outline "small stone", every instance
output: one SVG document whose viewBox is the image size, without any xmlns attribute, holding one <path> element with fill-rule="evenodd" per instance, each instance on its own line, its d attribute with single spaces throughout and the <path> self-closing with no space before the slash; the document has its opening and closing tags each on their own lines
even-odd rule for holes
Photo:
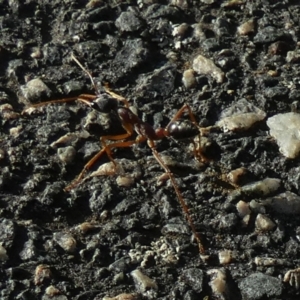
<svg viewBox="0 0 300 300">
<path fill-rule="evenodd" d="M 67 164 L 71 164 L 73 162 L 76 155 L 76 149 L 72 146 L 68 146 L 66 147 L 58 148 L 57 153 L 59 158 L 63 163 Z"/>
<path fill-rule="evenodd" d="M 142 27 L 143 23 L 133 11 L 128 11 L 126 12 L 122 12 L 115 22 L 116 27 L 121 31 L 124 32 L 133 32 L 138 30 Z"/>
<path fill-rule="evenodd" d="M 222 83 L 224 80 L 224 72 L 219 68 L 215 65 L 213 61 L 201 55 L 198 55 L 193 61 L 193 68 L 196 73 L 204 75 L 209 75 L 213 77 L 217 82 L 218 83 Z"/>
<path fill-rule="evenodd" d="M 56 232 L 53 236 L 54 239 L 60 247 L 64 249 L 65 251 L 69 253 L 73 253 L 76 249 L 77 244 L 75 238 L 74 240 L 73 236 L 67 233 Z"/>
<path fill-rule="evenodd" d="M 240 290 L 242 294 L 243 299 L 251 300 L 272 299 L 276 298 L 281 296 L 282 292 L 283 286 L 280 279 L 261 273 L 255 273 L 241 280 L 238 285 Z"/>
<path fill-rule="evenodd" d="M 69 146 L 72 144 L 77 142 L 79 138 L 86 139 L 91 135 L 85 130 L 84 130 L 79 132 L 80 131 L 65 134 L 65 135 L 61 137 L 50 145 L 52 148 L 56 148 L 59 145 L 64 145 Z"/>
<path fill-rule="evenodd" d="M 300 114 L 293 112 L 288 113 L 284 113 L 275 115 L 267 120 L 267 124 L 270 129 L 270 135 L 275 138 L 277 143 L 279 147 L 279 150 L 285 157 L 293 159 L 299 155 L 300 149 L 300 130 L 299 132 L 300 124 Z"/>
<path fill-rule="evenodd" d="M 222 270 L 216 269 L 212 269 L 207 272 L 209 275 L 213 275 L 213 278 L 210 283 L 213 293 L 218 296 L 217 299 L 223 299 L 224 295 L 227 291 L 226 275 L 224 271 Z"/>
<path fill-rule="evenodd" d="M 146 275 L 141 272 L 140 270 L 136 269 L 130 273 L 135 283 L 136 289 L 141 293 L 145 293 L 148 289 L 157 290 L 158 288 L 158 287 L 154 280 L 153 280 Z"/>
<path fill-rule="evenodd" d="M 239 183 L 241 177 L 247 173 L 246 169 L 242 167 L 243 168 L 238 168 L 228 173 L 227 178 L 228 180 L 234 184 L 238 184 L 238 181 Z"/>
<path fill-rule="evenodd" d="M 241 218 L 243 218 L 247 215 L 250 215 L 251 211 L 249 207 L 249 204 L 241 200 L 241 201 L 238 202 L 236 206 L 238 213 Z"/>
<path fill-rule="evenodd" d="M 259 181 L 246 185 L 241 188 L 241 192 L 242 192 L 248 195 L 256 195 L 258 194 L 266 196 L 274 192 L 280 187 L 281 181 L 280 179 L 274 178 L 266 178 L 263 180 Z"/>
<path fill-rule="evenodd" d="M 200 293 L 202 292 L 203 288 L 203 279 L 204 275 L 202 270 L 197 268 L 190 268 L 183 270 L 181 277 L 180 275 L 180 280 L 190 286 L 195 292 Z"/>
<path fill-rule="evenodd" d="M 20 124 L 19 126 L 11 128 L 10 128 L 9 132 L 11 136 L 16 137 L 22 132 L 23 128 L 22 124 L 21 126 Z"/>
<path fill-rule="evenodd" d="M 220 120 L 216 123 L 220 127 L 222 127 L 224 132 L 231 131 L 244 131 L 250 128 L 256 123 L 263 120 L 266 116 L 266 113 L 247 101 L 246 99 L 241 99 L 234 104 L 230 107 L 221 112 Z"/>
<path fill-rule="evenodd" d="M 195 73 L 193 69 L 187 69 L 189 70 L 185 70 L 183 74 L 182 81 L 186 89 L 189 89 L 195 86 L 196 84 L 196 80 L 195 76 L 194 72 Z"/>
<path fill-rule="evenodd" d="M 225 264 L 229 264 L 232 260 L 232 251 L 230 250 L 222 250 L 224 251 L 220 251 L 218 255 L 220 264 L 224 265 Z"/>
<path fill-rule="evenodd" d="M 127 293 L 124 293 L 120 294 L 114 297 L 110 297 L 106 296 L 101 299 L 103 300 L 137 300 L 139 299 L 138 295 L 134 294 Z"/>
<path fill-rule="evenodd" d="M 49 265 L 43 264 L 39 265 L 38 265 L 35 270 L 34 283 L 35 285 L 39 285 L 43 283 L 45 282 L 43 281 L 49 281 L 52 277 L 52 273 Z"/>
<path fill-rule="evenodd" d="M 271 198 L 269 198 L 265 201 L 265 205 L 269 206 L 270 207 L 277 212 L 281 214 L 290 215 L 299 215 L 300 213 L 300 196 L 294 193 L 288 191 Z"/>
<path fill-rule="evenodd" d="M 13 108 L 10 104 L 6 103 L 1 105 L 0 106 L 0 114 L 3 120 L 13 120 L 18 118 L 19 117 L 19 113 L 14 112 Z"/>
<path fill-rule="evenodd" d="M 37 251 L 32 240 L 30 240 L 26 242 L 25 241 L 23 249 L 20 253 L 20 258 L 23 260 L 31 260 L 37 255 Z"/>
<path fill-rule="evenodd" d="M 48 87 L 41 79 L 37 78 L 29 81 L 28 81 L 26 85 L 21 86 L 21 90 L 23 94 L 24 97 L 31 102 L 36 102 L 34 101 L 40 100 L 44 97 L 45 97 L 49 98 L 51 95 L 51 91 Z"/>
<path fill-rule="evenodd" d="M 83 223 L 79 225 L 78 224 L 78 229 L 84 234 L 88 233 L 88 232 L 92 231 L 98 227 L 93 224 L 89 222 L 85 222 Z"/>
<path fill-rule="evenodd" d="M 300 50 L 298 49 L 294 51 L 289 51 L 287 52 L 286 61 L 289 63 L 298 63 L 300 60 Z"/>
<path fill-rule="evenodd" d="M 276 225 L 275 223 L 266 216 L 262 214 L 258 214 L 256 219 L 255 224 L 256 228 L 261 231 L 270 231 L 274 229 Z"/>
<path fill-rule="evenodd" d="M 159 69 L 155 69 L 153 72 L 146 74 L 139 75 L 137 87 L 137 91 L 142 94 L 153 95 L 153 97 L 159 96 L 164 97 L 168 96 L 174 90 L 175 86 L 175 81 L 177 70 L 176 66 L 171 63 L 167 63 Z"/>
<path fill-rule="evenodd" d="M 4 261 L 8 260 L 9 257 L 8 257 L 6 249 L 0 244 L 0 261 Z"/>
<path fill-rule="evenodd" d="M 288 260 L 284 259 L 273 258 L 269 257 L 255 257 L 254 262 L 256 265 L 261 266 L 277 266 L 281 265 L 281 266 L 290 264 L 289 263 Z"/>
<path fill-rule="evenodd" d="M 190 26 L 186 23 L 182 23 L 182 24 L 175 26 L 174 26 L 172 34 L 174 37 L 178 37 L 183 38 L 187 31 L 189 27 Z"/>
<path fill-rule="evenodd" d="M 132 186 L 135 182 L 134 178 L 133 178 L 129 176 L 118 176 L 116 180 L 117 185 L 123 187 L 128 187 Z"/>
<path fill-rule="evenodd" d="M 242 24 L 237 28 L 237 32 L 241 35 L 248 35 L 248 34 L 253 32 L 254 30 L 254 20 L 252 19 L 250 20 L 249 20 Z"/>
<path fill-rule="evenodd" d="M 45 291 L 46 295 L 47 295 L 51 297 L 56 296 L 54 295 L 59 295 L 61 293 L 60 290 L 55 287 L 56 286 L 51 285 L 47 287 Z"/>
</svg>

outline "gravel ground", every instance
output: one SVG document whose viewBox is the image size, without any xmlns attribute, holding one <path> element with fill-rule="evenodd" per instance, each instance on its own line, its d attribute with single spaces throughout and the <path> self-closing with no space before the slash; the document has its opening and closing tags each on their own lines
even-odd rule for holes
<svg viewBox="0 0 300 300">
<path fill-rule="evenodd" d="M 299 134 L 290 132 L 291 114 L 298 119 L 300 106 L 299 77 L 300 6 L 296 0 L 266 1 L 170 0 L 162 1 L 40 0 L 1 0 L 0 5 L 0 116 L 1 120 L 0 143 L 0 299 L 114 299 L 118 300 L 143 299 L 299 299 L 300 277 L 299 241 L 300 235 Z M 67 193 L 63 190 L 80 172 L 87 161 L 101 149 L 99 136 L 121 134 L 123 129 L 115 114 L 102 114 L 79 102 L 53 104 L 30 109 L 33 103 L 96 93 L 89 78 L 71 58 L 71 52 L 92 73 L 99 93 L 104 93 L 101 83 L 108 82 L 115 92 L 127 98 L 140 118 L 155 128 L 164 127 L 185 102 L 189 104 L 202 131 L 201 148 L 206 158 L 205 162 L 195 160 L 189 143 L 165 139 L 157 142 L 157 149 L 173 173 L 205 249 L 205 254 L 201 255 L 171 183 L 162 176 L 163 172 L 146 143 L 127 148 L 118 148 L 113 153 L 119 167 L 118 173 L 110 176 L 93 176 L 100 165 L 110 169 L 109 159 L 102 157 L 79 185 Z M 268 129 L 279 121 L 268 118 L 285 113 L 281 132 L 292 143 L 287 147 Z M 108 171 L 100 168 L 98 174 Z"/>
</svg>

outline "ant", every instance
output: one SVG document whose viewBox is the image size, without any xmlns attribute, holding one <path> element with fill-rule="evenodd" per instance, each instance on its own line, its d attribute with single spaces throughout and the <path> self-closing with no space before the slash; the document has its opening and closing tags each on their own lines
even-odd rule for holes
<svg viewBox="0 0 300 300">
<path fill-rule="evenodd" d="M 101 113 L 109 113 L 114 112 L 118 117 L 126 133 L 115 135 L 108 135 L 100 137 L 100 141 L 102 145 L 102 149 L 86 163 L 83 169 L 76 179 L 64 189 L 67 192 L 76 187 L 83 179 L 85 175 L 100 157 L 105 153 L 113 164 L 116 171 L 117 164 L 112 156 L 112 150 L 115 148 L 129 147 L 135 144 L 146 142 L 151 150 L 153 155 L 159 164 L 164 170 L 174 189 L 183 211 L 198 245 L 200 254 L 204 255 L 205 251 L 200 238 L 196 230 L 195 226 L 189 213 L 189 209 L 181 193 L 172 173 L 161 157 L 156 149 L 155 141 L 168 137 L 177 140 L 189 139 L 193 144 L 195 157 L 199 160 L 203 158 L 200 152 L 200 147 L 197 147 L 193 139 L 198 135 L 200 141 L 201 132 L 194 115 L 189 105 L 185 104 L 181 107 L 165 128 L 159 128 L 155 130 L 152 126 L 142 120 L 130 110 L 128 101 L 123 97 L 110 90 L 108 84 L 104 84 L 105 93 L 100 93 L 90 72 L 86 69 L 83 66 L 72 53 L 71 57 L 77 64 L 88 76 L 97 95 L 86 94 L 82 94 L 77 97 L 73 97 L 57 100 L 53 100 L 36 104 L 24 110 L 23 113 L 30 109 L 54 103 L 61 103 L 74 101 L 76 100 L 82 102 Z M 189 120 L 180 118 L 186 110 L 189 116 Z M 136 138 L 132 140 L 128 139 L 135 133 L 138 134 Z M 108 144 L 107 141 L 114 141 Z M 123 102 L 123 107 L 119 104 Z"/>
</svg>

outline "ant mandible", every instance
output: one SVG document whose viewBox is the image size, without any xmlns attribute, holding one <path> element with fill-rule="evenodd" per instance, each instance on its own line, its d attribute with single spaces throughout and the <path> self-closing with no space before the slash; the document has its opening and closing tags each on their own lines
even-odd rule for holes
<svg viewBox="0 0 300 300">
<path fill-rule="evenodd" d="M 181 193 L 172 173 L 159 154 L 156 149 L 155 141 L 165 137 L 169 137 L 175 140 L 190 139 L 194 147 L 194 154 L 197 159 L 201 161 L 202 157 L 200 151 L 200 147 L 197 147 L 193 139 L 198 135 L 200 141 L 200 129 L 189 105 L 185 103 L 178 111 L 165 128 L 159 128 L 155 130 L 152 126 L 142 120 L 130 110 L 128 101 L 123 97 L 115 93 L 109 89 L 108 84 L 104 85 L 106 96 L 105 98 L 99 91 L 90 72 L 86 69 L 83 66 L 72 53 L 71 57 L 78 65 L 89 77 L 97 95 L 86 94 L 82 94 L 77 97 L 66 98 L 58 100 L 53 100 L 36 104 L 24 110 L 25 114 L 28 109 L 42 106 L 54 103 L 61 103 L 74 101 L 76 100 L 82 102 L 101 113 L 108 113 L 115 112 L 119 119 L 123 128 L 127 132 L 117 135 L 107 135 L 100 138 L 102 149 L 86 163 L 82 171 L 74 181 L 63 190 L 69 191 L 77 186 L 83 179 L 86 173 L 103 154 L 105 153 L 113 164 L 116 170 L 116 163 L 112 156 L 112 150 L 115 148 L 129 147 L 146 141 L 154 156 L 157 161 L 164 170 L 170 180 L 191 229 L 198 245 L 200 254 L 204 254 L 205 251 L 192 219 L 189 213 L 189 209 Z M 190 120 L 180 118 L 186 110 Z M 132 140 L 127 140 L 132 136 L 135 131 L 138 136 Z M 107 141 L 114 141 L 108 145 Z M 118 105 L 122 102 L 123 106 Z"/>
</svg>

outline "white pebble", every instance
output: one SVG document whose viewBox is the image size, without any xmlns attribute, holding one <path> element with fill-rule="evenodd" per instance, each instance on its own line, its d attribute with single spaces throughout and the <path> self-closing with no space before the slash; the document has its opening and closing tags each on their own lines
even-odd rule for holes
<svg viewBox="0 0 300 300">
<path fill-rule="evenodd" d="M 183 74 L 182 81 L 186 89 L 189 89 L 196 85 L 196 80 L 194 74 L 195 73 L 193 69 L 187 69 L 189 70 L 185 70 Z"/>
<path fill-rule="evenodd" d="M 223 132 L 232 131 L 242 131 L 247 130 L 253 126 L 256 123 L 263 120 L 266 116 L 265 112 L 261 110 L 255 106 L 244 99 L 241 99 L 234 104 L 230 107 L 221 112 L 220 121 L 216 122 L 218 126 L 223 128 Z"/>
<path fill-rule="evenodd" d="M 130 273 L 135 283 L 136 289 L 141 293 L 143 293 L 150 289 L 157 290 L 158 288 L 158 287 L 155 281 L 150 278 L 146 275 L 141 272 L 140 270 L 136 269 Z"/>
<path fill-rule="evenodd" d="M 74 147 L 72 146 L 68 146 L 66 147 L 58 148 L 57 153 L 59 158 L 63 163 L 68 164 L 72 163 L 76 155 L 76 151 Z"/>
<path fill-rule="evenodd" d="M 269 231 L 273 229 L 276 225 L 273 221 L 266 216 L 261 214 L 258 214 L 256 219 L 255 224 L 256 228 L 261 231 Z"/>
<path fill-rule="evenodd" d="M 218 255 L 220 264 L 229 264 L 232 260 L 232 251 L 228 250 L 222 250 L 224 251 L 220 251 Z"/>
<path fill-rule="evenodd" d="M 201 55 L 198 55 L 193 61 L 193 68 L 196 73 L 205 75 L 209 75 L 213 77 L 218 83 L 222 83 L 224 80 L 224 72 L 219 68 L 215 65 L 213 61 Z"/>
<path fill-rule="evenodd" d="M 270 129 L 270 135 L 275 138 L 277 143 L 279 147 L 279 151 L 286 157 L 291 159 L 295 158 L 299 155 L 300 149 L 300 130 L 299 132 L 300 124 L 300 114 L 292 112 L 288 113 L 278 114 L 272 117 L 267 120 L 267 124 Z"/>
<path fill-rule="evenodd" d="M 249 207 L 249 204 L 241 200 L 241 201 L 238 202 L 236 206 L 238 213 L 241 218 L 243 218 L 247 215 L 250 215 L 251 211 Z"/>
</svg>

